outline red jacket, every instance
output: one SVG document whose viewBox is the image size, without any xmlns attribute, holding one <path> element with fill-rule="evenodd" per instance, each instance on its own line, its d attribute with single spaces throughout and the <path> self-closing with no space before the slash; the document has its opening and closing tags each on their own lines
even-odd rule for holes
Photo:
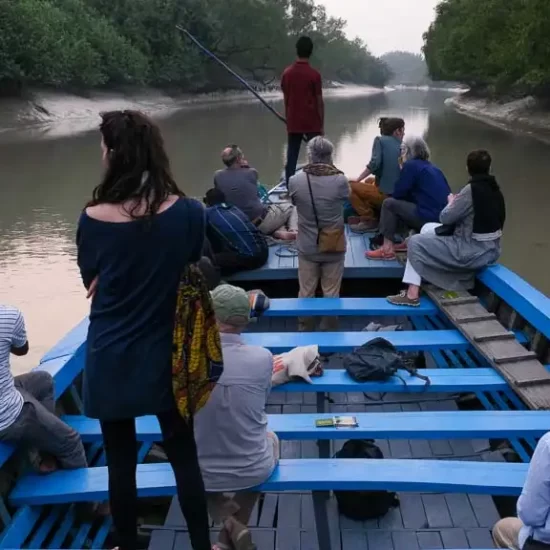
<svg viewBox="0 0 550 550">
<path fill-rule="evenodd" d="M 319 107 L 319 102 L 322 98 L 322 79 L 320 73 L 311 67 L 306 60 L 298 60 L 283 71 L 281 85 L 285 100 L 285 105 L 288 133 L 321 133 L 323 129 L 323 123 Z"/>
</svg>

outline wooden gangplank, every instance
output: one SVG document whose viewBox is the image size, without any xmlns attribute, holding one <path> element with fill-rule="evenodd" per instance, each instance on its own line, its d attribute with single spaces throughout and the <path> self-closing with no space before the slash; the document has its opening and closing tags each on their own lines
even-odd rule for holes
<svg viewBox="0 0 550 550">
<path fill-rule="evenodd" d="M 430 285 L 425 288 L 428 295 L 455 326 L 471 343 L 474 347 L 489 363 L 497 371 L 501 374 L 510 385 L 511 389 L 520 397 L 529 408 L 536 410 L 550 410 L 550 374 L 533 351 L 526 350 L 511 331 L 507 330 L 499 321 L 496 316 L 485 308 L 478 298 L 465 291 L 448 292 Z"/>
</svg>

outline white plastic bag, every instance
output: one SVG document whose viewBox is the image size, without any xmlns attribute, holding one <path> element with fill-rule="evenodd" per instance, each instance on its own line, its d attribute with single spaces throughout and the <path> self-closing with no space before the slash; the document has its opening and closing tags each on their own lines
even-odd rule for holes
<svg viewBox="0 0 550 550">
<path fill-rule="evenodd" d="M 288 352 L 273 357 L 272 387 L 281 385 L 294 379 L 303 380 L 311 384 L 311 376 L 318 376 L 322 375 L 323 369 L 322 369 L 317 345 L 312 345 L 298 347 Z"/>
</svg>

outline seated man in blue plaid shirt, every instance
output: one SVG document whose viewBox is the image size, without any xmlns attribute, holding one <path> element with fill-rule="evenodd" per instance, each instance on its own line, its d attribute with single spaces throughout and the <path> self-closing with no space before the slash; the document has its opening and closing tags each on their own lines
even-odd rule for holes
<svg viewBox="0 0 550 550">
<path fill-rule="evenodd" d="M 258 229 L 239 208 L 227 203 L 224 193 L 216 187 L 207 191 L 204 201 L 206 205 L 206 236 L 210 244 L 212 260 L 220 270 L 222 277 L 243 270 L 250 270 L 259 268 L 265 264 L 268 258 L 268 247 L 264 236 Z"/>
</svg>

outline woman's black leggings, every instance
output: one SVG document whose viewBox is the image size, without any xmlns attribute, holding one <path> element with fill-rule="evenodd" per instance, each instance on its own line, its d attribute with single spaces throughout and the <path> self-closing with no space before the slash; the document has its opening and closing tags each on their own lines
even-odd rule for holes
<svg viewBox="0 0 550 550">
<path fill-rule="evenodd" d="M 161 428 L 165 452 L 174 471 L 180 505 L 188 526 L 189 534 L 193 550 L 211 550 L 209 531 L 209 523 L 204 485 L 198 461 L 192 421 L 186 422 L 175 408 L 171 411 L 157 415 Z M 137 447 L 135 419 L 101 421 L 101 428 L 103 436 L 109 475 L 109 492 L 111 512 L 120 550 L 137 550 L 137 490 L 136 485 Z"/>
</svg>

